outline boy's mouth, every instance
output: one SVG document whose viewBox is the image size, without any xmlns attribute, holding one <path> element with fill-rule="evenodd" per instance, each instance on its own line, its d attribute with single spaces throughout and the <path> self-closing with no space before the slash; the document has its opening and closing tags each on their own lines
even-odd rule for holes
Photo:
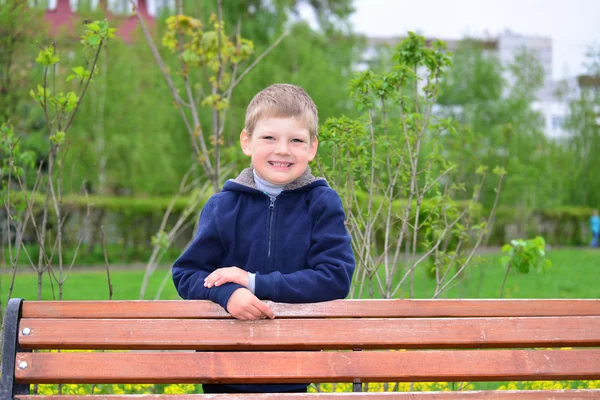
<svg viewBox="0 0 600 400">
<path fill-rule="evenodd" d="M 269 161 L 269 164 L 276 167 L 289 167 L 293 164 L 292 163 L 288 163 L 278 162 Z"/>
</svg>

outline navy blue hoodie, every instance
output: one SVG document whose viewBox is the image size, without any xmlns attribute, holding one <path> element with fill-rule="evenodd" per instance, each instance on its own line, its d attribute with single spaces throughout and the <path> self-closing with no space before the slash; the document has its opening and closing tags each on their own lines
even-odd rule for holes
<svg viewBox="0 0 600 400">
<path fill-rule="evenodd" d="M 344 224 L 345 216 L 340 198 L 335 191 L 328 186 L 325 180 L 315 178 L 308 169 L 301 177 L 287 186 L 274 202 L 265 194 L 256 189 L 251 168 L 242 171 L 238 178 L 226 182 L 222 191 L 212 196 L 202 210 L 197 234 L 192 243 L 177 260 L 173 267 L 173 279 L 179 295 L 184 299 L 209 299 L 225 308 L 233 291 L 244 286 L 234 283 L 228 283 L 210 288 L 204 287 L 204 279 L 217 268 L 235 266 L 255 274 L 255 294 L 259 299 L 285 303 L 311 303 L 345 298 L 348 294 L 355 265 L 350 238 Z M 306 385 L 234 385 L 238 389 L 251 391 L 256 390 L 267 392 L 287 391 L 307 386 Z"/>
</svg>

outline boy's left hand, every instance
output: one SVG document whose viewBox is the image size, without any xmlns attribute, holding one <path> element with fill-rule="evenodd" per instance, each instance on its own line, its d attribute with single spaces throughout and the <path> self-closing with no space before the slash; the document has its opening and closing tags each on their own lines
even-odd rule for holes
<svg viewBox="0 0 600 400">
<path fill-rule="evenodd" d="M 245 287 L 249 286 L 248 285 L 248 272 L 237 267 L 234 266 L 230 267 L 226 267 L 220 268 L 214 271 L 208 275 L 204 282 L 204 286 L 210 289 L 213 285 L 215 286 L 219 286 L 228 282 L 237 283 Z"/>
</svg>

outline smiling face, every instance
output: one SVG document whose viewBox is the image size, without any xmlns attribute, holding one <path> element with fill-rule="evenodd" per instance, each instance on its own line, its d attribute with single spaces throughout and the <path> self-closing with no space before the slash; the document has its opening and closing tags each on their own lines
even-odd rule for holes
<svg viewBox="0 0 600 400">
<path fill-rule="evenodd" d="M 287 118 L 278 118 L 274 117 L 259 120 L 254 127 L 254 131 L 250 134 L 244 130 L 239 137 L 244 154 L 251 157 L 253 167 L 260 177 L 275 185 L 285 185 L 291 183 L 303 174 L 309 162 L 313 160 L 317 152 L 318 142 L 316 138 L 311 139 L 309 132 L 302 122 L 293 117 Z"/>
</svg>

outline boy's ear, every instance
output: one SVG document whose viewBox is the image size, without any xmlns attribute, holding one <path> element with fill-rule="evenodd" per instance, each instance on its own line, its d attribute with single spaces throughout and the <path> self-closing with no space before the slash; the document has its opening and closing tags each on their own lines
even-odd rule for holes
<svg viewBox="0 0 600 400">
<path fill-rule="evenodd" d="M 315 138 L 311 140 L 309 151 L 309 156 L 308 160 L 309 162 L 313 161 L 317 153 L 318 145 L 318 140 L 319 139 Z"/>
<path fill-rule="evenodd" d="M 248 156 L 252 155 L 251 151 L 250 142 L 250 136 L 245 129 L 241 131 L 240 138 L 240 144 L 244 154 Z"/>
</svg>

